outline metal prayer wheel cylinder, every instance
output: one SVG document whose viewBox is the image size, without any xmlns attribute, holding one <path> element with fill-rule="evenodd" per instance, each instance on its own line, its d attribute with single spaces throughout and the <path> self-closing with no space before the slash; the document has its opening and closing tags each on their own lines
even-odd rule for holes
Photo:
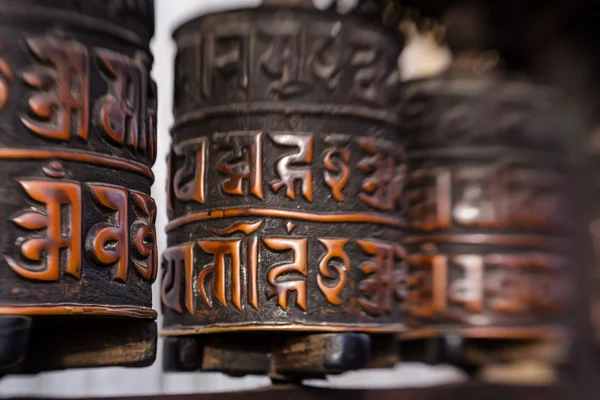
<svg viewBox="0 0 600 400">
<path fill-rule="evenodd" d="M 169 159 L 168 208 L 168 249 L 162 254 L 162 309 L 164 316 L 163 334 L 173 336 L 200 333 L 256 331 L 335 332 L 394 332 L 401 329 L 398 295 L 393 285 L 404 262 L 402 187 L 406 165 L 405 154 L 397 130 L 398 79 L 397 60 L 401 45 L 395 36 L 352 15 L 318 11 L 310 6 L 274 6 L 272 0 L 267 7 L 207 15 L 184 24 L 173 33 L 176 44 L 173 143 Z"/>
<path fill-rule="evenodd" d="M 407 216 L 409 227 L 405 242 L 409 252 L 406 321 L 412 328 L 402 339 L 455 336 L 468 340 L 522 341 L 551 339 L 564 334 L 564 315 L 568 307 L 572 261 L 570 237 L 573 211 L 568 188 L 569 172 L 567 150 L 563 139 L 569 134 L 557 95 L 550 89 L 498 74 L 487 76 L 457 74 L 407 83 L 404 89 L 403 125 L 408 132 Z"/>
<path fill-rule="evenodd" d="M 19 325 L 29 336 L 18 366 L 3 372 L 35 372 L 40 370 L 107 365 L 146 365 L 154 360 L 156 345 L 156 313 L 151 307 L 151 285 L 157 274 L 155 229 L 156 207 L 149 193 L 154 177 L 151 169 L 156 157 L 156 86 L 149 74 L 153 61 L 148 45 L 154 31 L 154 4 L 150 1 L 69 1 L 1 0 L 0 6 L 0 173 L 2 184 L 0 199 L 0 320 L 23 319 L 31 321 Z"/>
</svg>

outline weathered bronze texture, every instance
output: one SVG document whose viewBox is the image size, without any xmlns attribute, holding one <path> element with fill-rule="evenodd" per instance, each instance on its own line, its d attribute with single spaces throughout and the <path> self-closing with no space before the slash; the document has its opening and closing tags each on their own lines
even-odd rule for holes
<svg viewBox="0 0 600 400">
<path fill-rule="evenodd" d="M 403 110 L 403 124 L 409 133 L 407 150 L 408 170 L 407 184 L 409 232 L 404 240 L 410 254 L 407 323 L 414 329 L 403 337 L 438 337 L 450 333 L 473 339 L 559 339 L 564 332 L 564 315 L 569 306 L 572 277 L 572 260 L 573 205 L 568 185 L 570 170 L 565 141 L 567 124 L 559 96 L 548 88 L 498 74 L 480 76 L 457 74 L 408 83 L 402 90 L 406 100 Z"/>
<path fill-rule="evenodd" d="M 401 199 L 406 160 L 397 127 L 398 75 L 396 65 L 401 43 L 392 35 L 355 17 L 307 8 L 266 6 L 256 9 L 235 11 L 205 16 L 182 25 L 174 34 L 177 45 L 173 145 L 169 160 L 168 249 L 162 254 L 162 298 L 165 334 L 253 330 L 286 330 L 332 332 L 347 331 L 391 332 L 401 329 L 398 283 L 406 256 L 401 241 L 405 224 Z"/>
<path fill-rule="evenodd" d="M 164 365 L 167 370 L 216 370 L 235 375 L 258 372 L 276 378 L 318 376 L 366 367 L 372 362 L 383 363 L 384 357 L 371 361 L 371 348 L 384 336 L 391 347 L 393 334 L 402 330 L 399 286 L 406 255 L 401 243 L 405 221 L 403 217 L 402 190 L 406 164 L 402 141 L 398 133 L 399 75 L 397 64 L 401 41 L 386 28 L 354 14 L 340 16 L 334 10 L 318 11 L 310 1 L 269 1 L 259 8 L 208 15 L 182 25 L 174 34 L 176 44 L 173 143 L 169 159 L 167 250 L 163 252 L 161 292 L 164 318 L 163 334 L 168 336 Z M 216 334 L 186 338 L 181 335 Z M 375 339 L 363 333 L 383 334 Z M 191 351 L 195 363 L 186 362 Z"/>
<path fill-rule="evenodd" d="M 31 0 L 1 0 L 0 5 L 0 172 L 3 187 L 0 199 L 0 319 L 12 316 L 32 316 L 31 346 L 40 342 L 41 330 L 52 330 L 51 339 L 52 355 L 42 362 L 34 357 L 22 367 L 24 371 L 82 366 L 146 364 L 154 359 L 156 331 L 153 321 L 157 313 L 151 309 L 151 285 L 157 274 L 155 229 L 156 207 L 149 193 L 154 177 L 151 169 L 156 157 L 156 86 L 149 75 L 153 59 L 148 46 L 154 30 L 153 1 L 56 0 L 51 2 Z M 81 338 L 101 320 L 103 326 L 111 326 L 104 344 L 140 342 L 145 351 L 121 352 L 117 357 L 101 354 L 84 362 L 75 361 L 74 353 L 87 348 L 92 353 L 103 339 L 89 336 L 90 341 L 72 339 L 67 331 L 77 329 Z M 124 318 L 139 326 L 138 339 L 129 323 Z M 84 318 L 92 318 L 90 323 L 80 323 Z"/>
</svg>

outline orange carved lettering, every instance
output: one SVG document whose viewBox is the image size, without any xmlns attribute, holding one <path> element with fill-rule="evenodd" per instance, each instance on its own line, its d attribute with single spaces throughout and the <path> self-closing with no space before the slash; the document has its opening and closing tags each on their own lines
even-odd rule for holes
<svg viewBox="0 0 600 400">
<path fill-rule="evenodd" d="M 335 305 L 341 305 L 343 302 L 339 295 L 346 285 L 348 278 L 348 274 L 351 263 L 349 257 L 343 249 L 349 239 L 318 239 L 326 248 L 326 253 L 319 263 L 319 269 L 320 275 L 317 276 L 317 282 L 320 289 L 325 296 L 328 302 Z M 333 286 L 329 286 L 325 284 L 323 277 L 329 278 L 333 278 L 329 268 L 334 268 L 338 276 L 338 282 Z M 334 260 L 342 260 L 341 264 Z"/>
<path fill-rule="evenodd" d="M 350 161 L 350 153 L 347 147 L 348 145 L 348 137 L 341 135 L 331 135 L 325 138 L 325 142 L 334 146 L 329 149 L 325 155 L 324 161 L 325 167 L 328 171 L 325 172 L 325 181 L 331 189 L 333 197 L 340 202 L 344 200 L 344 196 L 341 191 L 345 186 L 350 178 L 350 170 L 348 164 Z"/>
<path fill-rule="evenodd" d="M 411 225 L 415 228 L 423 230 L 445 229 L 451 227 L 452 209 L 452 175 L 450 170 L 443 168 L 438 168 L 431 170 L 417 170 L 409 178 L 414 188 L 408 193 L 409 205 L 408 211 Z M 432 184 L 429 182 L 433 180 Z"/>
<path fill-rule="evenodd" d="M 9 89 L 8 85 L 7 80 L 12 80 L 13 75 L 12 70 L 6 60 L 0 57 L 0 110 L 4 108 L 4 107 L 8 101 L 9 97 Z M 0 50 L 2 50 L 4 46 L 3 42 L 0 39 Z"/>
<path fill-rule="evenodd" d="M 168 205 L 170 210 L 174 209 L 171 194 L 171 189 L 176 198 L 182 201 L 196 201 L 200 203 L 204 203 L 205 197 L 205 190 L 204 186 L 205 174 L 206 146 L 206 138 L 199 138 L 183 142 L 173 146 L 173 151 L 169 158 L 169 165 L 171 169 L 174 158 L 184 156 L 184 165 L 174 173 L 172 190 L 169 184 L 168 190 L 169 194 Z M 169 178 L 171 174 L 169 170 Z"/>
<path fill-rule="evenodd" d="M 183 312 L 182 302 L 189 313 L 194 315 L 195 307 L 192 276 L 193 272 L 194 253 L 193 244 L 186 244 L 180 246 L 170 247 L 164 251 L 162 257 L 163 275 L 161 285 L 161 298 L 163 306 L 171 309 L 180 313 Z M 183 300 L 181 290 L 182 283 L 184 287 Z"/>
<path fill-rule="evenodd" d="M 245 195 L 243 185 L 244 181 L 248 182 L 249 190 L 252 194 L 261 199 L 263 198 L 262 183 L 262 133 L 230 133 L 226 134 L 216 134 L 214 137 L 217 151 L 226 151 L 225 155 L 218 160 L 218 171 L 229 176 L 223 184 L 222 188 L 225 193 L 239 195 Z"/>
<path fill-rule="evenodd" d="M 105 70 L 105 76 L 108 83 L 108 93 L 99 102 L 96 113 L 95 120 L 100 129 L 113 141 L 121 145 L 126 145 L 132 149 L 145 155 L 152 161 L 155 157 L 155 140 L 154 136 L 155 130 L 153 125 L 155 118 L 155 85 L 151 80 L 145 66 L 145 62 L 139 56 L 133 59 L 105 49 L 98 49 L 97 53 Z"/>
<path fill-rule="evenodd" d="M 361 193 L 359 198 L 368 205 L 376 209 L 392 211 L 401 207 L 402 195 L 406 171 L 404 151 L 388 142 L 369 138 L 360 138 L 359 143 L 361 148 L 372 155 L 363 159 L 358 164 L 359 168 L 364 172 L 368 173 L 369 177 L 364 180 L 363 184 L 363 188 L 366 193 Z"/>
<path fill-rule="evenodd" d="M 406 250 L 402 247 L 398 245 L 369 240 L 357 240 L 357 242 L 366 254 L 375 256 L 375 258 L 362 264 L 359 268 L 367 277 L 359 283 L 359 290 L 366 296 L 357 300 L 366 313 L 373 316 L 378 316 L 391 311 L 394 298 L 403 299 L 403 287 L 407 278 L 407 273 Z"/>
<path fill-rule="evenodd" d="M 442 255 L 428 256 L 418 255 L 411 257 L 411 266 L 417 270 L 410 277 L 410 293 L 407 312 L 417 317 L 430 317 L 438 315 L 464 320 L 472 313 L 479 314 L 487 310 L 507 314 L 540 312 L 553 313 L 560 309 L 565 300 L 564 292 L 558 272 L 564 269 L 566 263 L 559 257 L 524 254 L 515 255 L 497 254 L 483 255 L 466 254 L 462 255 Z"/>
<path fill-rule="evenodd" d="M 253 237 L 248 240 L 248 256 L 247 254 L 248 262 L 248 302 L 256 309 L 258 309 L 258 237 Z"/>
<path fill-rule="evenodd" d="M 132 236 L 135 238 L 134 243 L 135 254 L 132 260 L 139 274 L 146 279 L 153 283 L 156 279 L 158 267 L 157 262 L 156 234 L 155 225 L 157 210 L 154 200 L 149 196 L 143 193 L 131 191 L 135 206 L 141 211 L 141 218 L 137 220 L 133 223 L 131 228 Z"/>
<path fill-rule="evenodd" d="M 258 239 L 255 235 L 248 239 L 247 251 L 248 285 L 248 301 L 254 308 L 258 309 L 258 275 Z M 255 223 L 241 223 L 235 224 L 228 228 L 223 230 L 219 230 L 212 228 L 211 231 L 218 235 L 228 235 L 237 232 L 242 232 L 246 235 L 250 235 L 259 229 L 264 221 L 260 221 Z"/>
<path fill-rule="evenodd" d="M 227 306 L 226 291 L 226 256 L 231 256 L 231 271 L 232 301 L 237 308 L 241 310 L 240 253 L 240 248 L 241 240 L 235 240 L 233 241 L 198 241 L 200 248 L 206 253 L 213 255 L 214 259 L 213 263 L 204 266 L 198 277 L 198 286 L 201 294 L 208 305 L 212 307 L 212 301 L 206 292 L 205 283 L 206 278 L 209 274 L 212 275 L 212 289 L 214 297 L 225 307 Z"/>
<path fill-rule="evenodd" d="M 28 46 L 36 59 L 49 66 L 36 66 L 23 73 L 23 78 L 27 84 L 40 91 L 29 98 L 29 104 L 33 117 L 26 115 L 21 117 L 22 122 L 31 131 L 46 138 L 63 141 L 70 141 L 71 134 L 75 134 L 84 140 L 88 138 L 90 60 L 87 49 L 77 42 L 49 37 L 41 37 L 26 40 Z"/>
<path fill-rule="evenodd" d="M 303 196 L 310 202 L 312 202 L 312 191 L 313 191 L 311 166 L 312 160 L 312 147 L 313 145 L 312 136 L 308 135 L 274 134 L 270 134 L 271 140 L 276 144 L 287 147 L 296 147 L 299 149 L 297 153 L 289 154 L 283 157 L 277 162 L 276 167 L 279 179 L 271 183 L 273 190 L 277 193 L 282 187 L 286 187 L 286 196 L 291 199 L 295 199 L 295 181 L 301 182 Z"/>
<path fill-rule="evenodd" d="M 486 267 L 490 272 L 484 277 L 483 288 L 486 298 L 487 306 L 492 310 L 503 313 L 528 313 L 532 312 L 555 313 L 563 309 L 566 300 L 563 274 L 568 264 L 562 257 L 533 254 L 527 255 L 489 255 L 485 257 Z"/>
<path fill-rule="evenodd" d="M 206 279 L 208 275 L 212 275 L 212 293 L 223 306 L 227 306 L 226 284 L 227 280 L 226 271 L 226 256 L 231 257 L 231 292 L 232 301 L 238 309 L 242 309 L 241 300 L 241 247 L 242 239 L 232 241 L 198 241 L 199 245 L 204 252 L 214 255 L 214 261 L 203 268 L 198 277 L 198 285 L 201 294 L 208 305 L 212 307 L 212 302 L 206 290 Z M 256 236 L 248 240 L 247 250 L 248 270 L 248 301 L 253 307 L 258 308 L 257 278 L 258 260 L 258 244 Z M 258 230 L 262 224 L 262 220 L 255 223 L 237 223 L 225 229 L 219 229 L 211 228 L 211 231 L 220 236 L 233 234 L 239 232 L 249 235 Z"/>
<path fill-rule="evenodd" d="M 291 263 L 274 266 L 269 269 L 267 276 L 268 281 L 273 288 L 265 293 L 269 299 L 277 294 L 277 300 L 279 305 L 282 309 L 287 310 L 287 299 L 289 291 L 296 291 L 296 304 L 302 309 L 306 311 L 307 307 L 307 297 L 306 280 L 295 280 L 277 281 L 278 278 L 284 274 L 296 271 L 306 277 L 308 268 L 307 261 L 307 239 L 269 238 L 264 238 L 263 241 L 268 248 L 280 252 L 291 250 L 293 253 Z"/>
<path fill-rule="evenodd" d="M 448 261 L 447 257 L 443 255 L 427 256 L 416 255 L 411 257 L 411 265 L 417 270 L 409 276 L 408 283 L 410 288 L 407 305 L 408 312 L 412 315 L 420 317 L 430 317 L 447 311 L 447 269 Z"/>
<path fill-rule="evenodd" d="M 80 279 L 81 273 L 81 238 L 82 234 L 81 217 L 81 188 L 79 184 L 74 182 L 57 182 L 41 180 L 18 180 L 20 184 L 31 198 L 46 205 L 45 213 L 32 210 L 13 219 L 14 223 L 25 230 L 36 231 L 42 229 L 46 230 L 46 237 L 37 237 L 23 240 L 20 245 L 21 252 L 25 259 L 39 262 L 34 265 L 23 264 L 10 257 L 5 256 L 8 263 L 15 272 L 28 279 L 48 281 L 55 281 L 59 279 L 61 266 L 66 266 L 66 273 Z"/>
<path fill-rule="evenodd" d="M 123 282 L 127 282 L 127 277 L 129 257 L 128 193 L 124 188 L 100 185 L 89 185 L 91 190 L 99 204 L 111 211 L 114 211 L 108 222 L 103 222 L 97 223 L 88 231 L 86 243 L 86 247 L 89 255 L 96 261 L 104 265 L 109 265 L 113 266 L 113 279 Z"/>
</svg>

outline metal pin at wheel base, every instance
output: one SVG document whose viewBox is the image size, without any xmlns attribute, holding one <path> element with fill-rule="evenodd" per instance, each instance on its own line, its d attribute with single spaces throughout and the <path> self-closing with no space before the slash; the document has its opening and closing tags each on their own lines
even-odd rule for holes
<svg viewBox="0 0 600 400">
<path fill-rule="evenodd" d="M 195 347 L 177 343 L 177 337 L 189 335 L 204 345 L 204 355 L 183 369 L 213 369 L 243 374 L 245 370 L 231 356 L 229 365 L 214 366 L 209 355 L 215 349 L 246 345 L 244 358 L 284 352 L 303 337 L 305 352 L 322 345 L 329 348 L 364 347 L 363 333 L 389 335 L 402 330 L 398 285 L 406 255 L 401 239 L 406 223 L 403 217 L 402 190 L 406 161 L 397 115 L 399 73 L 396 67 L 400 41 L 386 29 L 355 16 L 319 11 L 310 6 L 270 1 L 268 6 L 208 15 L 184 24 L 173 34 L 176 42 L 173 144 L 169 158 L 168 209 L 168 247 L 162 255 L 161 297 L 164 322 L 162 333 L 174 341 L 170 349 Z M 167 369 L 178 369 L 178 349 L 166 354 Z M 344 367 L 312 369 L 315 374 L 357 367 L 353 360 Z M 251 367 L 270 373 L 258 366 L 270 363 L 255 361 Z M 257 351 L 251 351 L 254 342 L 259 343 Z M 283 368 L 286 362 L 273 358 Z"/>
<path fill-rule="evenodd" d="M 2 184 L 0 199 L 0 318 L 3 326 L 19 326 L 23 333 L 18 335 L 2 335 L 0 350 L 0 372 L 7 373 L 111 365 L 142 366 L 153 362 L 156 349 L 156 313 L 151 307 L 151 285 L 157 274 L 155 231 L 156 206 L 149 193 L 154 177 L 151 169 L 156 157 L 156 86 L 150 77 L 152 58 L 148 45 L 154 31 L 154 3 L 149 1 L 71 1 L 1 0 L 0 8 L 0 173 Z M 22 349 L 19 365 L 9 365 L 15 348 Z"/>
</svg>

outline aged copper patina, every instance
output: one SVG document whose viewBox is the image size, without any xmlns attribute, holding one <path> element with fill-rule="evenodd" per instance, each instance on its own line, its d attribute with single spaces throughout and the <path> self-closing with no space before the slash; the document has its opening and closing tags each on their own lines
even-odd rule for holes
<svg viewBox="0 0 600 400">
<path fill-rule="evenodd" d="M 174 34 L 176 43 L 173 145 L 169 159 L 168 248 L 163 254 L 161 292 L 164 317 L 163 335 L 172 336 L 209 333 L 249 335 L 272 332 L 262 336 L 263 346 L 271 346 L 273 335 L 308 338 L 309 332 L 341 332 L 321 340 L 356 340 L 369 351 L 369 337 L 361 332 L 392 334 L 401 330 L 402 279 L 407 257 L 401 240 L 406 226 L 402 193 L 406 170 L 406 156 L 397 113 L 399 76 L 397 66 L 401 38 L 380 24 L 355 12 L 346 15 L 314 9 L 311 2 L 269 2 L 258 8 L 207 15 L 183 24 Z M 278 373 L 290 362 L 275 356 Z M 327 368 L 306 368 L 306 373 L 322 374 Z M 229 368 L 212 364 L 217 371 Z"/>
<path fill-rule="evenodd" d="M 34 372 L 42 370 L 109 365 L 147 365 L 153 361 L 156 348 L 155 312 L 151 307 L 151 285 L 157 274 L 156 232 L 154 226 L 157 210 L 149 191 L 154 178 L 151 168 L 156 158 L 156 86 L 150 76 L 152 57 L 148 46 L 154 30 L 153 1 L 69 1 L 3 0 L 0 4 L 0 137 L 0 172 L 3 186 L 0 207 L 1 252 L 0 263 L 0 320 L 8 326 L 20 326 L 14 345 L 7 347 L 19 361 L 11 365 L 10 357 L 1 359 L 7 366 L 1 372 Z M 105 338 L 96 337 L 103 331 Z"/>
</svg>

